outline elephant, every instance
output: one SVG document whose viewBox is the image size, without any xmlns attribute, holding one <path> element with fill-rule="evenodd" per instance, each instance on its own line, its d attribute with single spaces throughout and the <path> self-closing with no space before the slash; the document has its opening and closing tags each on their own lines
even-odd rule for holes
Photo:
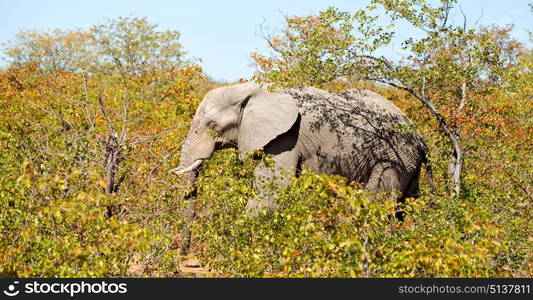
<svg viewBox="0 0 533 300">
<path fill-rule="evenodd" d="M 281 185 L 289 184 L 292 176 L 298 176 L 304 168 L 320 173 L 341 175 L 360 184 L 366 189 L 376 192 L 395 190 L 400 193 L 399 201 L 419 195 L 419 180 L 422 164 L 427 162 L 427 147 L 421 137 L 413 128 L 413 124 L 397 106 L 378 94 L 369 90 L 356 89 L 335 93 L 311 87 L 289 88 L 275 88 L 270 84 L 247 82 L 214 89 L 208 92 L 197 108 L 188 134 L 182 146 L 179 167 L 173 170 L 178 174 L 184 174 L 192 184 L 196 179 L 203 161 L 211 157 L 215 150 L 230 147 L 237 148 L 241 154 L 260 149 L 271 155 L 275 168 L 268 168 L 260 163 L 255 170 L 256 178 L 272 179 Z M 266 208 L 275 209 L 278 205 L 270 196 L 249 199 L 247 206 L 248 211 Z"/>
</svg>

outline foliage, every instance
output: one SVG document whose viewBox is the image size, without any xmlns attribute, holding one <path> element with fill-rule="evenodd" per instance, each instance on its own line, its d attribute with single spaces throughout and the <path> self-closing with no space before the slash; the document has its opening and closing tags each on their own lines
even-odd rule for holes
<svg viewBox="0 0 533 300">
<path fill-rule="evenodd" d="M 38 66 L 37 70 L 42 72 L 65 71 L 74 71 L 84 67 L 88 62 L 94 58 L 88 46 L 88 41 L 91 35 L 81 30 L 64 30 L 56 29 L 51 31 L 40 32 L 36 30 L 24 30 L 19 32 L 14 40 L 7 42 L 4 46 L 5 53 L 10 59 L 11 66 L 16 67 L 21 67 L 28 64 L 34 64 Z"/>
<path fill-rule="evenodd" d="M 307 85 L 326 87 L 342 83 L 346 86 L 358 87 L 369 81 L 394 87 L 406 91 L 422 103 L 429 114 L 438 121 L 438 129 L 449 142 L 449 178 L 453 185 L 453 195 L 458 196 L 461 191 L 462 170 L 468 146 L 465 131 L 478 121 L 475 109 L 479 107 L 479 99 L 494 91 L 508 88 L 502 79 L 506 72 L 513 72 L 518 58 L 523 54 L 524 46 L 510 37 L 511 27 L 500 28 L 496 27 L 473 29 L 466 28 L 466 15 L 463 25 L 456 25 L 449 21 L 452 8 L 455 1 L 445 0 L 435 7 L 423 0 L 412 1 L 394 0 L 375 0 L 365 9 L 350 13 L 330 8 L 314 16 L 286 18 L 286 28 L 277 36 L 264 36 L 273 52 L 271 58 L 255 53 L 251 54 L 259 69 L 256 75 L 257 80 L 274 82 L 284 86 Z M 401 60 L 395 61 L 376 54 L 379 49 L 389 46 L 395 33 L 393 29 L 398 19 L 411 23 L 411 29 L 425 33 L 420 39 L 407 38 L 402 44 L 404 55 Z M 390 24 L 386 26 L 379 25 L 380 16 L 373 14 L 379 5 L 390 18 Z"/>
<path fill-rule="evenodd" d="M 152 237 L 150 231 L 136 224 L 130 224 L 125 220 L 115 218 L 105 219 L 105 205 L 117 201 L 101 191 L 104 183 L 94 173 L 87 176 L 78 170 L 73 171 L 64 177 L 58 174 L 42 175 L 43 166 L 39 167 L 26 160 L 22 166 L 22 173 L 13 185 L 4 186 L 1 208 L 4 213 L 1 222 L 2 241 L 0 245 L 2 249 L 0 271 L 3 277 L 64 277 L 69 276 L 80 277 L 113 276 L 126 273 L 133 253 L 148 250 Z M 80 189 L 78 181 L 86 181 L 85 189 Z"/>
<path fill-rule="evenodd" d="M 400 208 L 388 194 L 374 195 L 339 177 L 304 172 L 287 187 L 270 186 L 281 209 L 252 217 L 245 212 L 246 202 L 257 195 L 252 186 L 254 166 L 267 159 L 257 154 L 242 158 L 232 149 L 217 152 L 205 165 L 197 183 L 197 215 L 193 222 L 192 254 L 216 276 L 275 277 L 529 277 L 533 274 L 531 229 L 532 135 L 532 50 L 510 38 L 511 28 L 487 27 L 470 31 L 459 25 L 417 41 L 405 41 L 410 56 L 396 63 L 385 79 L 401 79 L 420 90 L 422 81 L 426 83 L 425 94 L 434 103 L 454 134 L 460 137 L 466 156 L 461 196 L 449 198 L 448 163 L 452 150 L 439 121 L 427 113 L 426 106 L 409 91 L 368 82 L 370 75 L 385 75 L 386 66 L 361 55 L 368 55 L 391 40 L 393 27 L 376 28 L 371 8 L 353 14 L 330 9 L 315 16 L 288 18 L 286 31 L 270 40 L 274 56 L 253 55 L 262 71 L 261 79 L 287 85 L 313 85 L 336 91 L 356 87 L 372 88 L 395 103 L 413 120 L 431 150 L 431 161 L 440 191 L 432 195 L 422 179 L 422 198 L 410 199 Z M 0 73 L 0 277 L 191 276 L 181 270 L 180 234 L 186 223 L 183 213 L 188 184 L 168 171 L 178 165 L 178 154 L 196 106 L 205 93 L 218 85 L 207 80 L 200 67 L 186 59 L 176 31 L 160 31 L 143 18 L 118 18 L 86 30 L 22 31 L 5 49 L 11 65 Z M 377 1 L 387 7 L 393 18 L 404 18 L 420 28 L 432 30 L 446 14 L 446 6 L 430 8 L 422 1 Z M 400 222 L 393 217 L 398 208 L 406 213 L 406 221 Z M 463 82 L 468 82 L 463 99 Z"/>
<path fill-rule="evenodd" d="M 263 36 L 274 53 L 273 57 L 267 57 L 255 52 L 251 55 L 262 72 L 256 75 L 261 79 L 282 83 L 289 86 L 304 85 L 321 86 L 343 76 L 348 72 L 350 58 L 348 51 L 357 40 L 351 33 L 354 30 L 349 13 L 330 8 L 316 16 L 298 17 L 285 17 L 286 26 L 280 36 Z"/>
<path fill-rule="evenodd" d="M 4 276 L 108 276 L 174 274 L 179 259 L 174 251 L 177 234 L 182 226 L 179 200 L 183 193 L 176 177 L 168 173 L 167 164 L 176 160 L 179 141 L 184 138 L 192 111 L 209 86 L 198 66 L 183 63 L 177 32 L 159 32 L 144 19 L 121 18 L 86 32 L 76 31 L 78 48 L 71 47 L 68 41 L 72 38 L 72 32 L 55 31 L 51 42 L 49 33 L 33 33 L 17 41 L 8 52 L 10 56 L 16 48 L 18 55 L 12 57 L 12 66 L 0 75 L 1 181 L 1 252 L 0 273 Z M 71 58 L 84 57 L 90 51 L 97 51 L 99 59 L 83 62 Z M 111 39 L 115 42 L 110 49 L 105 42 Z M 56 57 L 56 53 L 66 53 Z M 27 63 L 22 57 L 30 59 Z"/>
<path fill-rule="evenodd" d="M 276 212 L 264 212 L 257 217 L 250 217 L 245 210 L 247 199 L 255 196 L 250 184 L 253 166 L 257 163 L 248 158 L 240 162 L 236 153 L 230 152 L 217 154 L 202 175 L 199 194 L 199 214 L 194 233 L 201 248 L 198 252 L 214 271 L 214 275 L 244 277 L 468 277 L 511 276 L 511 272 L 504 256 L 518 253 L 501 242 L 505 235 L 499 224 L 495 224 L 486 202 L 482 205 L 473 198 L 468 201 L 450 200 L 445 197 L 423 197 L 415 200 L 411 198 L 403 208 L 408 217 L 404 222 L 398 222 L 393 216 L 398 207 L 388 194 L 374 196 L 338 176 L 333 177 L 305 172 L 287 188 L 273 187 L 277 193 L 276 200 L 280 207 Z M 493 202 L 500 199 L 501 195 L 492 195 L 489 190 L 480 191 Z M 527 253 L 520 250 L 520 262 Z"/>
</svg>

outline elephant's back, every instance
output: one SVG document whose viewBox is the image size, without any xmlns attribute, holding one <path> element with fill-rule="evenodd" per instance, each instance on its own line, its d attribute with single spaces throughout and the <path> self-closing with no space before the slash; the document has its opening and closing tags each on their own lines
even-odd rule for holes
<svg viewBox="0 0 533 300">
<path fill-rule="evenodd" d="M 374 106 L 378 109 L 388 113 L 398 115 L 407 118 L 403 112 L 394 104 L 390 101 L 377 93 L 369 90 L 363 89 L 365 90 L 357 89 L 352 89 L 339 93 L 343 97 L 350 100 L 354 101 L 359 101 L 370 107 Z"/>
<path fill-rule="evenodd" d="M 300 138 L 305 148 L 305 165 L 324 173 L 339 174 L 359 182 L 365 182 L 369 173 L 377 161 L 388 161 L 395 164 L 407 164 L 414 162 L 405 168 L 414 170 L 415 162 L 419 160 L 420 150 L 417 134 L 409 124 L 411 123 L 402 111 L 392 103 L 376 93 L 366 90 L 350 90 L 339 93 L 333 93 L 313 88 L 292 90 L 290 93 L 297 102 L 302 116 L 302 123 L 300 127 Z"/>
<path fill-rule="evenodd" d="M 333 131 L 338 130 L 345 132 L 348 129 L 356 130 L 361 129 L 365 129 L 369 131 L 377 131 L 392 130 L 400 124 L 410 124 L 411 122 L 407 117 L 398 107 L 388 100 L 376 93 L 368 90 L 348 90 L 336 93 L 310 87 L 297 89 L 287 89 L 285 92 L 291 95 L 295 100 L 303 117 L 312 123 L 312 127 L 316 129 L 326 127 Z"/>
</svg>

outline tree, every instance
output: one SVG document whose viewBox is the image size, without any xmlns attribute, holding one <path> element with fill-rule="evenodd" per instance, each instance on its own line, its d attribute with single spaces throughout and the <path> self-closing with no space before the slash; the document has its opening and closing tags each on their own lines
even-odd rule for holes
<svg viewBox="0 0 533 300">
<path fill-rule="evenodd" d="M 137 124 L 147 117 L 142 108 L 134 102 L 161 102 L 168 96 L 168 92 L 175 83 L 175 75 L 184 66 L 182 46 L 179 42 L 180 33 L 176 31 L 167 31 L 161 32 L 156 30 L 157 26 L 147 22 L 146 18 L 128 18 L 120 17 L 116 20 L 110 20 L 105 24 L 92 27 L 90 33 L 89 47 L 94 50 L 98 58 L 97 64 L 89 66 L 87 70 L 89 74 L 93 74 L 102 85 L 98 87 L 98 105 L 105 120 L 108 131 L 107 136 L 99 141 L 102 147 L 106 149 L 105 162 L 105 167 L 108 178 L 108 185 L 106 189 L 110 193 L 116 192 L 124 177 L 116 179 L 117 170 L 120 163 L 124 158 L 125 151 L 130 145 L 148 140 L 149 137 L 133 133 Z M 104 103 L 103 98 L 110 96 L 121 100 Z M 194 67 L 198 77 L 201 71 L 198 67 Z M 101 95 L 111 90 L 113 95 Z"/>
<path fill-rule="evenodd" d="M 16 35 L 15 39 L 7 42 L 4 48 L 4 52 L 8 58 L 11 67 L 21 67 L 30 64 L 34 64 L 39 68 L 35 69 L 43 73 L 49 73 L 57 71 L 78 71 L 86 68 L 88 63 L 96 59 L 95 54 L 91 49 L 88 42 L 91 37 L 90 33 L 79 29 L 69 30 L 54 29 L 40 32 L 36 30 L 23 30 Z"/>
<path fill-rule="evenodd" d="M 180 207 L 185 203 L 176 200 L 184 193 L 179 180 L 165 168 L 175 159 L 195 107 L 209 86 L 200 67 L 185 59 L 177 31 L 162 31 L 142 18 L 120 18 L 86 30 L 33 32 L 8 44 L 6 52 L 10 66 L 0 73 L 0 171 L 2 180 L 0 206 L 3 213 L 0 219 L 1 274 L 12 276 L 34 274 L 54 276 L 89 276 L 126 274 L 134 258 L 142 265 L 148 265 L 164 256 L 174 261 L 172 248 L 182 225 Z M 70 42 L 74 33 L 75 45 Z"/>
<path fill-rule="evenodd" d="M 195 90 L 199 83 L 205 80 L 200 67 L 186 61 L 179 39 L 180 35 L 178 31 L 158 31 L 156 25 L 150 23 L 144 18 L 121 18 L 110 20 L 87 31 L 80 30 L 24 31 L 17 35 L 16 39 L 8 44 L 6 51 L 11 67 L 32 70 L 39 76 L 33 76 L 37 83 L 28 87 L 28 72 L 12 72 L 9 78 L 23 90 L 34 87 L 32 97 L 25 96 L 21 98 L 27 105 L 60 121 L 72 133 L 69 137 L 71 145 L 81 141 L 90 142 L 87 151 L 94 154 L 91 158 L 103 163 L 106 175 L 106 191 L 111 194 L 117 192 L 126 175 L 120 171 L 120 165 L 136 144 L 152 142 L 156 138 L 168 133 L 178 125 L 169 123 L 163 128 L 148 132 L 143 127 L 147 121 L 158 117 L 155 107 L 170 104 L 178 100 L 187 104 L 190 115 L 202 90 Z M 72 120 L 72 111 L 77 111 L 76 120 Z M 50 152 L 43 148 L 43 153 Z"/>
<path fill-rule="evenodd" d="M 450 144 L 449 176 L 452 183 L 454 196 L 459 196 L 461 189 L 461 176 L 464 163 L 465 147 L 461 129 L 464 121 L 473 120 L 466 117 L 472 89 L 478 91 L 502 88 L 501 75 L 515 63 L 515 58 L 523 49 L 521 44 L 510 38 L 510 28 L 494 28 L 467 29 L 466 16 L 462 25 L 454 25 L 449 18 L 455 0 L 442 0 L 440 6 L 434 7 L 423 0 L 412 1 L 396 0 L 374 0 L 371 5 L 352 14 L 331 8 L 315 16 L 286 18 L 286 29 L 278 36 L 264 36 L 273 52 L 270 58 L 253 52 L 252 57 L 258 65 L 257 79 L 281 83 L 286 86 L 302 85 L 324 86 L 331 82 L 340 80 L 356 83 L 369 81 L 390 86 L 407 92 L 419 101 L 437 121 L 440 129 Z M 377 50 L 389 45 L 392 41 L 394 24 L 399 20 L 407 21 L 414 29 L 423 33 L 423 37 L 417 40 L 410 38 L 403 42 L 402 48 L 406 54 L 398 62 L 376 54 Z M 386 26 L 377 25 L 378 17 L 370 14 L 380 5 L 390 18 L 390 24 Z"/>
</svg>

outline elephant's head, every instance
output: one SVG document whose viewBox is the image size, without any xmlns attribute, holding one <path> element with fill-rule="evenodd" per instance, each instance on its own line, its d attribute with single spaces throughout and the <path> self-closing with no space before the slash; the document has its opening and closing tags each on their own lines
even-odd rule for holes
<svg viewBox="0 0 533 300">
<path fill-rule="evenodd" d="M 216 89 L 209 92 L 200 104 L 193 119 L 189 133 L 182 146 L 180 164 L 174 171 L 176 174 L 186 173 L 189 180 L 194 181 L 198 173 L 198 169 L 204 160 L 210 158 L 215 150 L 228 147 L 235 147 L 244 153 L 262 148 L 277 137 L 290 129 L 296 121 L 299 113 L 294 99 L 288 95 L 269 92 L 264 86 L 253 83 L 245 83 Z"/>
</svg>

